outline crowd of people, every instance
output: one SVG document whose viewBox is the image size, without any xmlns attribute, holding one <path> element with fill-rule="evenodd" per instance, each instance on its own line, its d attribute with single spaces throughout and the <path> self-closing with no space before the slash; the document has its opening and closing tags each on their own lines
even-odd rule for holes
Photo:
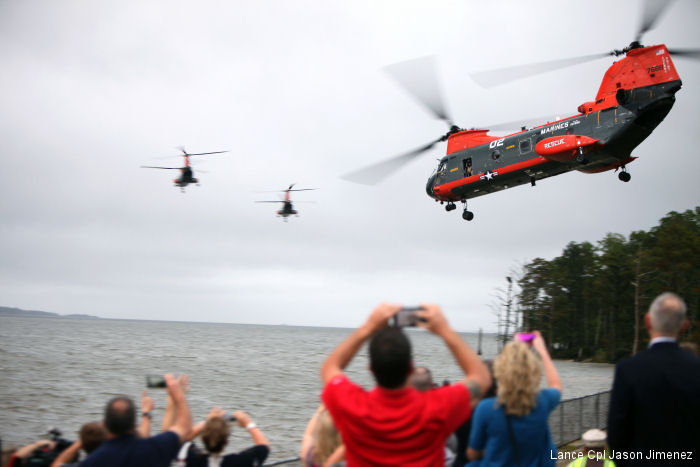
<svg viewBox="0 0 700 467">
<path fill-rule="evenodd" d="M 561 400 L 562 384 L 540 332 L 515 335 L 493 362 L 483 362 L 449 325 L 438 305 L 424 304 L 415 312 L 416 324 L 443 340 L 464 375 L 461 381 L 436 385 L 428 368 L 414 366 L 411 342 L 401 327 L 387 325 L 403 307 L 382 303 L 371 313 L 366 322 L 335 348 L 320 367 L 322 386 L 321 403 L 307 424 L 298 456 L 303 467 L 356 466 L 555 466 L 562 458 L 554 444 L 548 426 L 548 416 Z M 667 292 L 654 301 L 644 319 L 652 340 L 648 349 L 617 364 L 612 391 L 607 435 L 610 451 L 604 450 L 605 431 L 593 430 L 584 434 L 585 449 L 571 459 L 571 465 L 700 465 L 700 358 L 678 346 L 677 337 L 689 326 L 682 298 Z M 168 399 L 160 433 L 151 436 L 152 399 L 143 393 L 139 421 L 135 404 L 129 397 L 116 397 L 107 402 L 102 423 L 90 422 L 81 427 L 79 440 L 62 450 L 50 465 L 54 467 L 74 465 L 81 467 L 262 466 L 270 452 L 270 443 L 260 427 L 242 410 L 231 414 L 215 406 L 204 421 L 194 425 L 186 396 L 190 380 L 185 376 L 164 375 Z M 369 369 L 377 385 L 368 391 L 351 380 L 343 371 L 366 342 L 369 348 Z M 9 467 L 26 466 L 32 453 L 54 449 L 53 441 L 42 440 L 17 450 L 9 460 Z M 224 454 L 234 422 L 249 433 L 253 446 L 240 452 Z M 82 461 L 78 462 L 80 450 L 86 452 Z M 543 373 L 547 387 L 540 387 Z M 193 442 L 198 437 L 202 447 Z"/>
</svg>

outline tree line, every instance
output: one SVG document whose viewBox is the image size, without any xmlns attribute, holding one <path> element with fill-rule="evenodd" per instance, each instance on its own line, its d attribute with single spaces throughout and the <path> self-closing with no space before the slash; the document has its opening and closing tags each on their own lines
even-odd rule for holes
<svg viewBox="0 0 700 467">
<path fill-rule="evenodd" d="M 671 291 L 683 297 L 687 305 L 690 328 L 680 339 L 700 343 L 700 207 L 680 213 L 672 211 L 660 220 L 659 224 L 648 231 L 634 231 L 628 237 L 612 232 L 594 244 L 587 242 L 569 242 L 559 256 L 550 260 L 535 258 L 508 277 L 508 289 L 498 293 L 499 332 L 505 336 L 514 329 L 539 329 L 551 347 L 552 354 L 560 358 L 592 359 L 596 361 L 613 362 L 645 348 L 648 343 L 648 335 L 644 329 L 643 316 L 653 299 L 662 292 Z"/>
</svg>

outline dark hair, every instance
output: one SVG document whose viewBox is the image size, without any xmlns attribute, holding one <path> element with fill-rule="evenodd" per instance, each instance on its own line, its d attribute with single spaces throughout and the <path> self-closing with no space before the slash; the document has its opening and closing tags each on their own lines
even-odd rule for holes
<svg viewBox="0 0 700 467">
<path fill-rule="evenodd" d="M 401 329 L 396 327 L 387 327 L 374 335 L 370 342 L 369 349 L 371 369 L 379 386 L 389 389 L 395 389 L 404 385 L 409 375 L 412 363 L 411 346 L 409 339 Z"/>
<path fill-rule="evenodd" d="M 223 450 L 227 443 L 230 432 L 229 423 L 221 417 L 214 417 L 207 420 L 201 433 L 201 437 L 207 451 L 213 454 L 221 452 Z"/>
<path fill-rule="evenodd" d="M 132 400 L 127 397 L 120 396 L 112 399 L 108 402 L 105 412 L 105 426 L 109 432 L 117 436 L 121 436 L 129 433 L 134 430 L 136 417 L 135 412 L 135 408 Z"/>
<path fill-rule="evenodd" d="M 87 423 L 82 426 L 80 432 L 80 438 L 83 449 L 89 454 L 101 445 L 105 438 L 106 434 L 104 426 L 98 422 L 90 422 L 92 423 Z"/>
<path fill-rule="evenodd" d="M 484 394 L 482 398 L 495 397 L 497 394 L 498 381 L 495 379 L 493 366 L 495 361 L 491 359 L 487 359 L 482 361 L 486 366 L 492 379 L 492 383 L 490 387 Z"/>
</svg>

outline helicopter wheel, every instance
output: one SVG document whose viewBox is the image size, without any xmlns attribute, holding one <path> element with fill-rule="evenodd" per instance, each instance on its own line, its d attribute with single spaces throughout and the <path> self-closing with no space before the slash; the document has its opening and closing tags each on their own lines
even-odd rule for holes
<svg viewBox="0 0 700 467">
<path fill-rule="evenodd" d="M 454 203 L 450 202 L 445 206 L 445 210 L 448 212 L 449 212 L 456 209 L 456 205 Z"/>
<path fill-rule="evenodd" d="M 467 201 L 468 200 L 465 199 L 461 200 L 461 201 L 464 207 L 463 208 L 463 212 L 462 217 L 464 220 L 471 221 L 474 217 L 474 216 L 473 212 L 469 211 L 467 208 Z"/>
<path fill-rule="evenodd" d="M 620 180 L 624 182 L 628 182 L 631 180 L 631 176 L 623 167 L 623 171 L 618 174 L 619 181 Z"/>
</svg>

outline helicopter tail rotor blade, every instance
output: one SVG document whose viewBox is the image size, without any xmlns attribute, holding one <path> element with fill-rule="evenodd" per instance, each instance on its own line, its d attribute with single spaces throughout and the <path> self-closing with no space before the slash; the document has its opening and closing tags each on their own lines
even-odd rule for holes
<svg viewBox="0 0 700 467">
<path fill-rule="evenodd" d="M 502 68 L 473 73 L 469 74 L 476 83 L 485 88 L 490 88 L 528 77 L 592 61 L 611 55 L 611 53 L 600 53 L 570 58 L 555 60 Z"/>
<path fill-rule="evenodd" d="M 341 176 L 345 180 L 356 183 L 367 185 L 375 185 L 387 177 L 413 159 L 432 148 L 439 142 L 444 141 L 445 137 L 442 137 L 424 146 L 411 151 L 349 173 Z"/>
<path fill-rule="evenodd" d="M 669 53 L 674 56 L 697 60 L 700 59 L 700 49 L 680 49 L 675 48 L 671 49 L 668 49 Z"/>
<path fill-rule="evenodd" d="M 641 22 L 635 38 L 635 42 L 640 42 L 643 35 L 654 27 L 654 25 L 667 9 L 667 7 L 671 4 L 673 0 L 646 0 L 644 3 L 644 8 Z"/>
<path fill-rule="evenodd" d="M 441 88 L 437 76 L 434 56 L 427 56 L 419 58 L 397 63 L 384 67 L 384 71 L 386 72 L 395 80 L 409 93 L 439 119 L 443 120 L 450 126 L 454 125 L 450 117 L 447 112 L 441 96 Z"/>
</svg>

